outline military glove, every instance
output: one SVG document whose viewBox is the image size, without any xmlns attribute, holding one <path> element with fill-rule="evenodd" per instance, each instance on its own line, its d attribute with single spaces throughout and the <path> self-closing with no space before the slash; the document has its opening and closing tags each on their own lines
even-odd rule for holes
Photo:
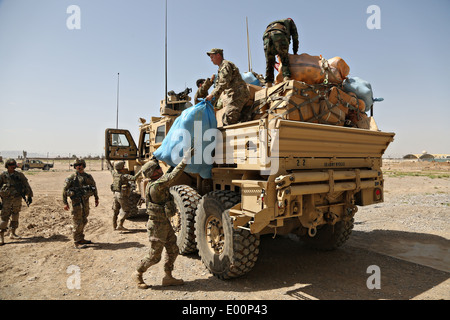
<svg viewBox="0 0 450 320">
<path fill-rule="evenodd" d="M 183 163 L 187 164 L 190 158 L 194 155 L 195 151 L 195 150 L 192 146 L 190 149 L 185 152 L 182 160 Z"/>
</svg>

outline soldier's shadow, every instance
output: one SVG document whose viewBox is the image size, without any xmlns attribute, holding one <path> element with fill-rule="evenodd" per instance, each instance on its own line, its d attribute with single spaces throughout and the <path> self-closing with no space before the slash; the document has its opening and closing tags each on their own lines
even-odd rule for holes
<svg viewBox="0 0 450 320">
<path fill-rule="evenodd" d="M 86 249 L 93 248 L 91 249 L 98 250 L 121 250 L 131 248 L 141 248 L 146 246 L 138 242 L 131 242 L 111 243 L 106 243 L 96 242 L 86 246 Z"/>
<path fill-rule="evenodd" d="M 42 236 L 38 236 L 26 237 L 22 236 L 18 239 L 16 239 L 6 242 L 10 244 L 30 243 L 34 243 L 53 242 L 66 242 L 70 240 L 67 236 L 60 234 L 56 234 L 58 235 L 53 235 L 47 238 Z"/>
<path fill-rule="evenodd" d="M 130 229 L 126 230 L 122 230 L 118 231 L 117 230 L 118 234 L 125 234 L 142 233 L 146 233 L 147 231 L 147 229 Z"/>
</svg>

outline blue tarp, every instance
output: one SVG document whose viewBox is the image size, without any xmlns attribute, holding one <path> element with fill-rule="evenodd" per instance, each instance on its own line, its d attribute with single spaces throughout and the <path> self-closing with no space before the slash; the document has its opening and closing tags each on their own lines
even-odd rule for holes
<svg viewBox="0 0 450 320">
<path fill-rule="evenodd" d="M 383 98 L 373 98 L 372 88 L 370 83 L 358 77 L 349 77 L 343 81 L 343 88 L 345 92 L 351 92 L 355 94 L 358 98 L 363 100 L 365 103 L 366 109 L 365 107 L 365 112 L 369 111 L 374 102 L 379 101 L 383 101 Z"/>
<path fill-rule="evenodd" d="M 173 124 L 161 145 L 153 154 L 157 159 L 166 163 L 171 166 L 176 166 L 182 160 L 184 153 L 193 146 L 195 149 L 195 153 L 186 167 L 184 171 L 190 173 L 198 173 L 203 179 L 211 178 L 212 161 L 211 160 L 211 153 L 215 146 L 216 140 L 204 132 L 210 129 L 217 129 L 217 122 L 212 104 L 208 101 L 203 101 L 183 111 Z"/>
<path fill-rule="evenodd" d="M 261 85 L 260 82 L 252 72 L 242 72 L 241 75 L 243 79 L 246 83 L 259 86 Z"/>
</svg>

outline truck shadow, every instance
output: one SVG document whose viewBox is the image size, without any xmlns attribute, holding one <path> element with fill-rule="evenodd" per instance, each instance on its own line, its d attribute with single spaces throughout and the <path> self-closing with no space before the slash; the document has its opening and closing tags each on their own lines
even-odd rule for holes
<svg viewBox="0 0 450 320">
<path fill-rule="evenodd" d="M 270 236 L 261 237 L 260 253 L 254 269 L 246 276 L 228 281 L 223 281 L 214 277 L 188 282 L 181 290 L 195 291 L 199 290 L 228 291 L 252 293 L 252 299 L 259 299 L 264 295 L 264 291 L 275 290 L 273 299 L 330 300 L 336 299 L 365 300 L 381 299 L 400 300 L 411 299 L 440 284 L 450 278 L 450 273 L 445 271 L 411 261 L 406 260 L 407 256 L 403 257 L 396 257 L 393 252 L 382 252 L 375 247 L 379 247 L 378 243 L 388 244 L 387 236 L 394 243 L 408 242 L 413 239 L 417 243 L 433 244 L 442 248 L 447 255 L 434 258 L 444 261 L 449 258 L 449 240 L 433 235 L 394 231 L 375 230 L 370 232 L 353 231 L 351 238 L 345 245 L 334 251 L 323 252 L 310 249 L 301 242 L 288 237 L 278 237 L 274 239 Z M 373 273 L 369 266 L 378 266 L 380 271 L 380 289 L 369 289 L 368 284 Z M 423 255 L 431 255 L 428 251 Z M 208 285 L 203 284 L 207 281 Z"/>
</svg>

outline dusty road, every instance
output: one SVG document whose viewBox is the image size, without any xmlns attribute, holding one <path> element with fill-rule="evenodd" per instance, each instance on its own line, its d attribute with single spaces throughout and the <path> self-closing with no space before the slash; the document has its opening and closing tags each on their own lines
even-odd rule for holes
<svg viewBox="0 0 450 320">
<path fill-rule="evenodd" d="M 450 165 L 419 164 L 415 163 L 406 166 L 389 161 L 385 165 L 385 203 L 360 208 L 355 217 L 355 227 L 349 241 L 341 248 L 332 252 L 318 252 L 308 249 L 294 237 L 262 236 L 258 261 L 254 269 L 245 277 L 229 281 L 221 281 L 210 275 L 197 255 L 179 256 L 176 262 L 174 275 L 185 280 L 185 286 L 166 288 L 161 287 L 160 282 L 163 275 L 162 263 L 150 268 L 143 279 L 154 286 L 147 290 L 138 290 L 130 277 L 138 261 L 146 254 L 148 242 L 145 226 L 146 219 L 136 218 L 125 223 L 130 232 L 122 233 L 112 230 L 111 217 L 112 195 L 110 191 L 111 177 L 108 171 L 101 171 L 98 163 L 88 163 L 87 171 L 96 179 L 100 197 L 100 207 L 92 207 L 85 237 L 95 242 L 91 247 L 79 250 L 73 248 L 70 213 L 63 210 L 61 194 L 64 179 L 71 173 L 67 163 L 58 163 L 51 172 L 31 171 L 26 173 L 35 194 L 34 200 L 29 209 L 24 203 L 18 231 L 23 239 L 13 240 L 6 237 L 6 245 L 0 247 L 0 300 L 64 299 L 77 300 L 107 299 L 198 300 L 241 300 L 254 299 L 258 300 L 363 299 L 432 299 L 450 299 Z M 379 268 L 380 288 L 369 289 L 367 283 L 374 271 L 374 266 Z M 398 172 L 409 172 L 402 175 Z"/>
</svg>

